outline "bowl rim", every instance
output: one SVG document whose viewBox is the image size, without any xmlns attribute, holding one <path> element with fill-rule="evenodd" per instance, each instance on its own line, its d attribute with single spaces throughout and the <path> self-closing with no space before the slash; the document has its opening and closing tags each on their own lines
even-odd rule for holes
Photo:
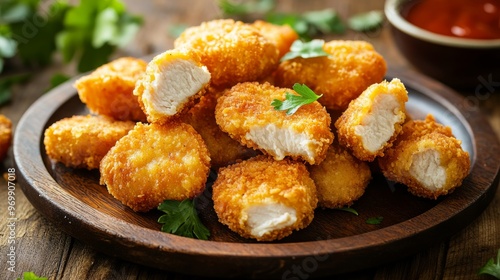
<svg viewBox="0 0 500 280">
<path fill-rule="evenodd" d="M 500 39 L 469 39 L 447 36 L 434 33 L 416 26 L 407 21 L 400 13 L 398 8 L 401 3 L 408 0 L 386 0 L 384 10 L 387 19 L 394 27 L 409 35 L 425 41 L 441 45 L 463 48 L 473 48 L 484 49 L 500 47 Z"/>
</svg>

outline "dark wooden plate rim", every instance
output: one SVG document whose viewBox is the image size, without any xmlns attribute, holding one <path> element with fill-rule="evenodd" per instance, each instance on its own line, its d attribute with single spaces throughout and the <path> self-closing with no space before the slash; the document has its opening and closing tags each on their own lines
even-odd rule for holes
<svg viewBox="0 0 500 280">
<path fill-rule="evenodd" d="M 473 138 L 475 159 L 471 173 L 463 183 L 468 185 L 467 190 L 461 193 L 467 203 L 459 204 L 453 199 L 445 199 L 430 210 L 404 222 L 369 232 L 347 237 L 314 241 L 286 243 L 238 243 L 205 241 L 181 237 L 141 227 L 107 215 L 87 205 L 61 189 L 47 170 L 42 160 L 43 134 L 48 120 L 59 107 L 75 95 L 72 85 L 74 79 L 60 86 L 42 97 L 30 107 L 19 122 L 14 139 L 14 155 L 22 190 L 34 207 L 58 228 L 108 254 L 149 266 L 192 274 L 211 276 L 230 276 L 241 275 L 254 277 L 280 275 L 294 264 L 303 264 L 308 258 L 317 257 L 316 275 L 323 275 L 370 267 L 416 253 L 424 247 L 443 240 L 467 225 L 483 211 L 492 199 L 498 185 L 500 162 L 497 157 L 500 152 L 500 145 L 494 132 L 480 112 L 470 110 L 465 117 L 457 104 L 468 104 L 466 99 L 444 86 L 412 71 L 392 68 L 388 73 L 388 77 L 398 77 L 409 86 L 453 112 L 466 126 Z M 196 270 L 197 262 L 205 264 Z M 242 260 L 234 265 L 236 259 Z"/>
</svg>

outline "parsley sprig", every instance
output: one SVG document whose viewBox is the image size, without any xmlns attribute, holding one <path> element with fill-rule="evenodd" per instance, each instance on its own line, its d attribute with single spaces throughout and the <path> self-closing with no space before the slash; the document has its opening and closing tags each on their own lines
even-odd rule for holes
<svg viewBox="0 0 500 280">
<path fill-rule="evenodd" d="M 161 231 L 192 238 L 196 238 L 204 240 L 208 240 L 210 233 L 208 229 L 203 225 L 198 216 L 195 207 L 194 201 L 187 199 L 182 201 L 167 200 L 158 206 L 158 210 L 167 213 L 159 217 L 158 222 L 163 224 Z"/>
<path fill-rule="evenodd" d="M 492 276 L 498 279 L 500 279 L 500 249 L 499 249 L 497 254 L 496 263 L 495 263 L 493 258 L 492 258 L 482 267 L 480 269 L 478 273 L 479 274 L 487 274 Z"/>
<path fill-rule="evenodd" d="M 354 29 L 352 30 L 363 32 L 373 30 L 378 28 L 382 25 L 384 18 L 383 12 L 378 10 L 376 10 L 367 12 L 355 15 L 348 19 L 348 24 L 349 28 Z"/>
<path fill-rule="evenodd" d="M 367 224 L 376 225 L 381 224 L 383 220 L 383 217 L 382 216 L 378 216 L 376 217 L 371 217 L 367 219 L 366 218 L 366 222 Z"/>
<path fill-rule="evenodd" d="M 287 92 L 284 101 L 276 99 L 272 100 L 271 106 L 273 106 L 275 110 L 286 110 L 286 115 L 291 115 L 295 113 L 301 106 L 309 104 L 319 99 L 323 95 L 317 95 L 308 87 L 304 84 L 295 83 L 293 87 L 294 91 L 300 95 L 297 95 Z"/>
<path fill-rule="evenodd" d="M 299 40 L 294 41 L 290 48 L 290 51 L 284 55 L 281 59 L 281 61 L 289 60 L 297 57 L 308 58 L 326 56 L 330 55 L 323 50 L 324 40 L 315 39 L 308 42 L 303 42 Z"/>
</svg>

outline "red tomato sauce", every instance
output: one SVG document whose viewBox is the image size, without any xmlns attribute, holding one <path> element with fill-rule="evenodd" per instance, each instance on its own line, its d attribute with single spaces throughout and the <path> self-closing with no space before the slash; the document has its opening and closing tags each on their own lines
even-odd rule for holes
<svg viewBox="0 0 500 280">
<path fill-rule="evenodd" d="M 422 0 L 418 1 L 410 1 L 406 7 L 402 10 L 402 15 L 410 22 L 419 27 L 438 34 L 455 37 L 477 39 L 500 39 L 500 0 Z"/>
</svg>

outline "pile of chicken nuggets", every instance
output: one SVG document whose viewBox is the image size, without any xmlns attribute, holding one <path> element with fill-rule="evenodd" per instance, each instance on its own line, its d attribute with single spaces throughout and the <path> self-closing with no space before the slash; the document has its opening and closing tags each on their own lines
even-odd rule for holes
<svg viewBox="0 0 500 280">
<path fill-rule="evenodd" d="M 385 82 L 386 63 L 369 42 L 331 40 L 322 47 L 328 56 L 279 61 L 298 37 L 290 27 L 275 25 L 261 21 L 249 24 L 231 20 L 214 20 L 187 29 L 175 42 L 175 48 L 158 55 L 148 63 L 136 58 L 121 58 L 104 65 L 74 83 L 80 98 L 93 114 L 63 119 L 51 125 L 45 132 L 44 145 L 50 158 L 72 168 L 100 169 L 100 184 L 106 186 L 111 195 L 135 211 L 148 212 L 165 200 L 193 199 L 204 191 L 211 168 L 219 174 L 212 186 L 214 208 L 220 222 L 244 237 L 264 241 L 278 240 L 308 226 L 313 219 L 315 208 L 338 208 L 350 206 L 362 196 L 372 177 L 371 166 L 376 165 L 388 179 L 407 185 L 408 191 L 418 196 L 433 199 L 451 192 L 460 185 L 471 169 L 469 156 L 449 128 L 437 123 L 430 114 L 425 120 L 412 120 L 407 117 L 405 106 L 408 96 L 405 86 L 398 78 Z M 290 114 L 276 109 L 270 104 L 275 100 L 285 100 L 287 93 L 298 94 L 290 88 L 296 83 L 303 84 L 322 97 Z"/>
</svg>

